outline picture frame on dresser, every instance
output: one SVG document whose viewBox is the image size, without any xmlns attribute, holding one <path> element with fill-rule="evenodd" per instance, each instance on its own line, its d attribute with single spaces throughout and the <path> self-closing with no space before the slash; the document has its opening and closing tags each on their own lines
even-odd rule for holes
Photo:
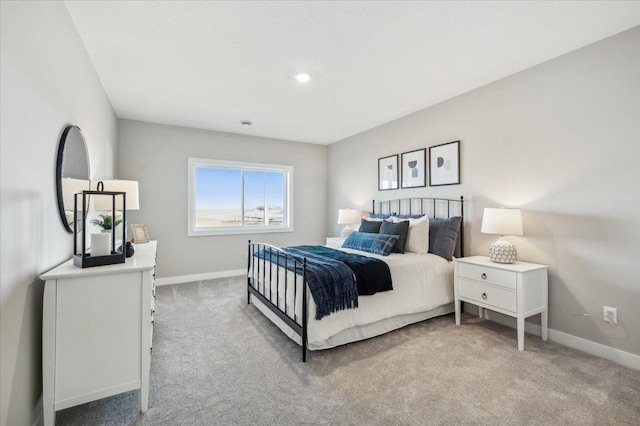
<svg viewBox="0 0 640 426">
<path fill-rule="evenodd" d="M 143 224 L 132 224 L 131 227 L 132 228 L 133 242 L 136 244 L 144 243 L 148 243 L 150 240 L 147 226 Z"/>
<path fill-rule="evenodd" d="M 398 182 L 399 177 L 398 164 L 398 154 L 397 154 L 386 157 L 378 158 L 378 191 L 399 189 Z"/>
<path fill-rule="evenodd" d="M 429 186 L 439 186 L 460 184 L 460 140 L 429 147 Z"/>
<path fill-rule="evenodd" d="M 416 150 L 407 152 L 401 154 L 401 188 L 405 189 L 409 188 L 426 187 L 426 148 Z"/>
</svg>

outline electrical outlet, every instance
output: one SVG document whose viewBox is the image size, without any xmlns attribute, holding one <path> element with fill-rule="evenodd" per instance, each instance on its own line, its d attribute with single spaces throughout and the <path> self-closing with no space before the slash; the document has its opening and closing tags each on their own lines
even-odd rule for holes
<svg viewBox="0 0 640 426">
<path fill-rule="evenodd" d="M 604 306 L 603 309 L 603 319 L 605 322 L 609 322 L 611 324 L 617 324 L 617 308 L 610 307 Z"/>
</svg>

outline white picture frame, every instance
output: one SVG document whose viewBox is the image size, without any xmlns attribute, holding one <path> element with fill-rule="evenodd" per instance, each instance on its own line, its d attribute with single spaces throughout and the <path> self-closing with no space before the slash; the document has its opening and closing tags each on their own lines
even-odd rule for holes
<svg viewBox="0 0 640 426">
<path fill-rule="evenodd" d="M 146 225 L 142 224 L 131 224 L 132 235 L 133 242 L 137 244 L 144 243 L 149 243 L 149 235 L 148 230 Z"/>
</svg>

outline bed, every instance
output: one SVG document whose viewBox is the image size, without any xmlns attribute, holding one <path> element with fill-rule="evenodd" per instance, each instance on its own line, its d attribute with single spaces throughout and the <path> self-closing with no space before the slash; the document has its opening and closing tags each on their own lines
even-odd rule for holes
<svg viewBox="0 0 640 426">
<path fill-rule="evenodd" d="M 308 281 L 310 273 L 307 256 L 296 255 L 269 244 L 248 242 L 247 299 L 288 336 L 302 346 L 302 361 L 306 361 L 306 351 L 325 349 L 377 336 L 416 322 L 453 312 L 453 262 L 434 254 L 392 253 L 387 256 L 345 248 L 331 247 L 347 254 L 357 254 L 381 260 L 388 266 L 393 284 L 393 290 L 357 296 L 357 308 L 339 310 L 321 318 L 316 318 L 317 305 L 309 290 Z M 447 218 L 460 217 L 460 226 L 456 244 L 455 256 L 463 256 L 463 196 L 458 199 L 414 198 L 380 201 L 373 201 L 371 216 L 387 215 L 398 216 L 408 215 L 414 217 L 424 215 L 430 218 Z"/>
</svg>

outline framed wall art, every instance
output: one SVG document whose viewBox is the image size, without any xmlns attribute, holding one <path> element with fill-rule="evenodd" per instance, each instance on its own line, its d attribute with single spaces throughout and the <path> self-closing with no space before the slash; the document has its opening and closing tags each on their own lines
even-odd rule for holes
<svg viewBox="0 0 640 426">
<path fill-rule="evenodd" d="M 378 190 L 389 190 L 398 189 L 398 154 L 378 159 Z"/>
<path fill-rule="evenodd" d="M 401 154 L 401 188 L 405 188 L 426 187 L 426 149 L 423 149 L 407 152 Z"/>
<path fill-rule="evenodd" d="M 429 147 L 429 186 L 435 186 L 460 184 L 460 141 L 455 141 L 435 146 Z"/>
</svg>

